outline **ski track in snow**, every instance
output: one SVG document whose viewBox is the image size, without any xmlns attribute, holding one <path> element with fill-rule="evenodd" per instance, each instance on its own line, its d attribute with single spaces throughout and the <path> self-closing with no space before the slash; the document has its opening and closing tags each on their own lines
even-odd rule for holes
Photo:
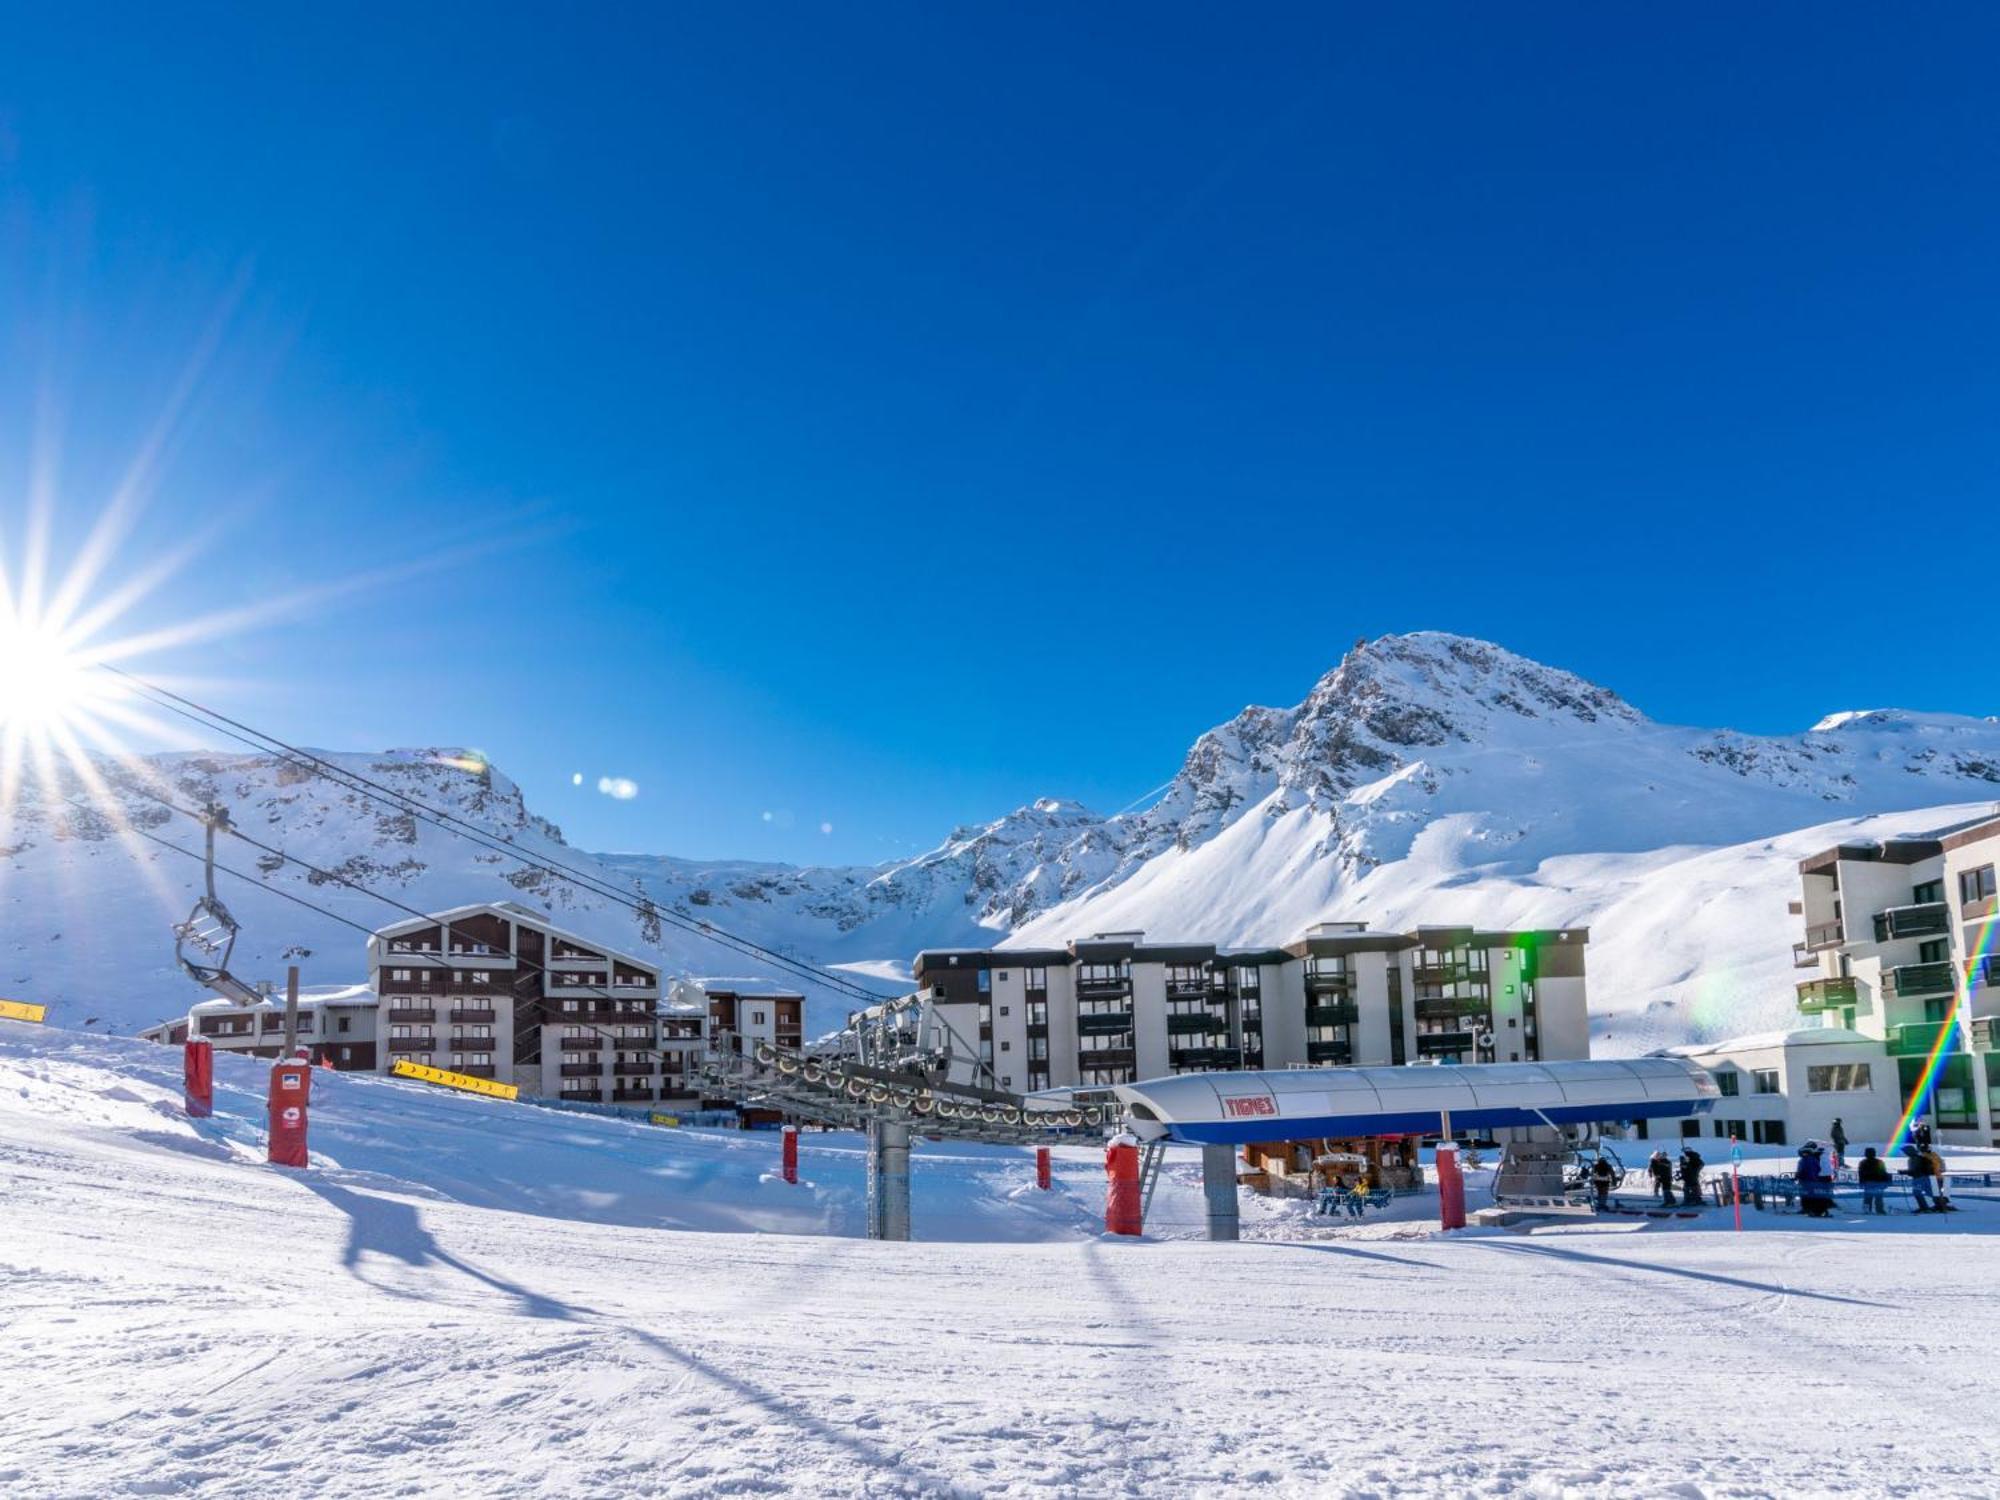
<svg viewBox="0 0 2000 1500">
<path fill-rule="evenodd" d="M 9 1394 L 0 1494 L 22 1497 L 516 1495 L 1560 1497 L 1989 1494 L 2000 1445 L 1977 1391 L 2000 1325 L 1985 1279 L 2000 1202 L 1972 1200 L 1954 1220 L 1809 1221 L 1751 1214 L 1752 1233 L 1729 1234 L 1726 1219 L 1604 1221 L 1561 1232 L 1433 1235 L 1415 1218 L 1337 1227 L 1301 1219 L 1296 1205 L 1245 1199 L 1247 1242 L 1112 1241 L 1093 1233 L 1103 1174 L 1091 1148 L 1059 1152 L 1057 1193 L 1034 1193 L 1025 1152 L 920 1147 L 915 1178 L 916 1244 L 876 1244 L 823 1232 L 857 1227 L 860 1157 L 850 1136 L 807 1136 L 800 1188 L 773 1181 L 774 1136 L 686 1134 L 436 1093 L 383 1079 L 322 1075 L 313 1115 L 314 1170 L 293 1174 L 261 1162 L 261 1064 L 222 1056 L 215 1120 L 180 1117 L 177 1051 L 0 1022 L 0 1384 Z M 1155 1224 L 1186 1235 L 1200 1212 L 1195 1169 L 1180 1162 L 1161 1181 Z"/>
</svg>

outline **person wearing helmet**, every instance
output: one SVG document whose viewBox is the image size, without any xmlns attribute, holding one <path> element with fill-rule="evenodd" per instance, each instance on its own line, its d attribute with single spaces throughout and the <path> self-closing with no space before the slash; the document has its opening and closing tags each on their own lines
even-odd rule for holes
<svg viewBox="0 0 2000 1500">
<path fill-rule="evenodd" d="M 1801 1211 L 1809 1217 L 1825 1218 L 1833 1206 L 1831 1183 L 1823 1158 L 1824 1148 L 1819 1141 L 1809 1140 L 1800 1147 L 1797 1166 L 1794 1176 L 1799 1185 Z"/>
<path fill-rule="evenodd" d="M 1590 1182 L 1595 1194 L 1596 1208 L 1601 1212 L 1609 1210 L 1609 1195 L 1621 1175 L 1608 1156 L 1600 1154 L 1589 1173 Z"/>
<path fill-rule="evenodd" d="M 1682 1186 L 1683 1201 L 1690 1207 L 1699 1207 L 1702 1202 L 1701 1174 L 1705 1164 L 1704 1160 L 1691 1143 L 1683 1147 L 1679 1162 L 1679 1173 Z"/>
</svg>

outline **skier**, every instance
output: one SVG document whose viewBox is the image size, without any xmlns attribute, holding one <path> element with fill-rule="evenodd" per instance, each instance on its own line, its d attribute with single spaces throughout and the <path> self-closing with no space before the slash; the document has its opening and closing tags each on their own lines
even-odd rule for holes
<svg viewBox="0 0 2000 1500">
<path fill-rule="evenodd" d="M 1942 1156 L 1934 1149 L 1926 1147 L 1926 1154 L 1929 1161 L 1936 1186 L 1936 1200 L 1939 1211 L 1948 1212 L 1957 1211 L 1951 1203 L 1945 1190 L 1947 1181 L 1945 1166 Z"/>
<path fill-rule="evenodd" d="M 1662 1149 L 1656 1149 L 1648 1163 L 1648 1169 L 1659 1195 L 1662 1206 L 1670 1208 L 1677 1205 L 1672 1190 L 1674 1174 L 1673 1164 Z"/>
<path fill-rule="evenodd" d="M 1891 1180 L 1891 1173 L 1873 1147 L 1868 1147 L 1856 1168 L 1863 1199 L 1863 1211 L 1886 1216 L 1885 1196 Z"/>
<path fill-rule="evenodd" d="M 1595 1193 L 1597 1211 L 1609 1211 L 1609 1194 L 1621 1175 L 1608 1156 L 1600 1155 L 1590 1170 L 1589 1178 Z"/>
<path fill-rule="evenodd" d="M 1833 1149 L 1833 1166 L 1836 1172 L 1845 1165 L 1848 1140 L 1841 1117 L 1835 1117 L 1831 1126 L 1830 1137 Z"/>
<path fill-rule="evenodd" d="M 1904 1149 L 1906 1164 L 1904 1172 L 1910 1179 L 1911 1194 L 1915 1204 L 1914 1213 L 1942 1212 L 1933 1203 L 1932 1170 L 1929 1153 L 1913 1140 Z"/>
<path fill-rule="evenodd" d="M 1683 1200 L 1689 1207 L 1699 1207 L 1703 1201 L 1701 1175 L 1705 1162 L 1691 1144 L 1683 1148 L 1679 1163 L 1680 1176 L 1683 1190 Z"/>
<path fill-rule="evenodd" d="M 1833 1206 L 1830 1178 L 1827 1174 L 1822 1158 L 1823 1149 L 1818 1141 L 1808 1141 L 1800 1147 L 1798 1163 L 1794 1176 L 1800 1187 L 1800 1205 L 1803 1213 L 1811 1217 L 1825 1217 Z"/>
</svg>

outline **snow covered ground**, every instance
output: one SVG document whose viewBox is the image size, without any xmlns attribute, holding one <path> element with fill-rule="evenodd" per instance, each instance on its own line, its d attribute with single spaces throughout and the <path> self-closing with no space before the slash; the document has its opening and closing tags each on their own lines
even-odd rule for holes
<svg viewBox="0 0 2000 1500">
<path fill-rule="evenodd" d="M 1722 1219 L 1601 1222 L 1562 1232 L 1436 1234 L 1409 1217 L 1228 1246 L 1175 1239 L 1111 1242 L 1092 1232 L 1101 1177 L 1091 1152 L 1067 1153 L 1054 1194 L 1035 1193 L 1018 1151 L 918 1152 L 915 1244 L 854 1240 L 861 1177 L 850 1139 L 808 1137 L 802 1188 L 771 1181 L 773 1138 L 684 1133 L 433 1093 L 395 1080 L 323 1075 L 314 1110 L 315 1167 L 301 1174 L 261 1164 L 260 1063 L 220 1057 L 217 1119 L 180 1118 L 177 1053 L 133 1042 L 0 1024 L 0 1384 L 10 1404 L 0 1448 L 0 1494 L 30 1496 L 726 1495 L 1851 1495 L 1991 1493 L 2000 1440 L 1977 1398 L 2000 1327 L 1988 1280 L 2000 1203 L 1973 1199 L 1953 1218 L 1810 1221 L 1757 1215 L 1739 1236 Z M 1253 1204 L 1248 1227 L 1270 1237 L 1307 1230 L 1293 1206 Z M 1161 1188 L 1160 1221 L 1194 1219 L 1190 1179 Z"/>
</svg>

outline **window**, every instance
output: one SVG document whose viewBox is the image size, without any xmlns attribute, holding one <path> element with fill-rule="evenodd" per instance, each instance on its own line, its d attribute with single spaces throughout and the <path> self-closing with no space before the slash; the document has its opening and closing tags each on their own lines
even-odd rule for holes
<svg viewBox="0 0 2000 1500">
<path fill-rule="evenodd" d="M 997 977 L 999 981 L 1004 982 L 1009 979 L 1009 971 L 999 971 Z"/>
<path fill-rule="evenodd" d="M 1758 1144 L 1782 1145 L 1786 1143 L 1786 1134 L 1784 1122 L 1780 1120 L 1758 1120 L 1752 1122 L 1753 1140 Z"/>
<path fill-rule="evenodd" d="M 765 1024 L 766 1014 L 762 1009 L 750 1012 L 750 1024 L 758 1026 Z"/>
<path fill-rule="evenodd" d="M 1047 986 L 1047 968 L 1030 968 L 1024 970 L 1024 986 L 1029 991 L 1046 990 Z"/>
<path fill-rule="evenodd" d="M 1870 1066 L 1866 1063 L 1846 1063 L 1817 1066 L 1809 1066 L 1807 1071 L 1809 1092 L 1818 1093 L 1866 1090 L 1871 1088 Z"/>
<path fill-rule="evenodd" d="M 350 1018 L 344 1016 L 337 1018 L 337 1030 L 341 1033 L 346 1033 L 350 1031 Z"/>
<path fill-rule="evenodd" d="M 352 1047 L 345 1046 L 339 1047 L 339 1060 L 343 1062 L 351 1061 Z"/>
<path fill-rule="evenodd" d="M 999 1007 L 999 1014 L 1004 1017 L 1009 1015 L 1009 1007 L 1004 1005 Z M 1002 977 L 1005 977 L 1003 973 Z"/>
<path fill-rule="evenodd" d="M 1012 1076 L 1002 1076 L 1001 1081 L 1002 1088 L 1011 1088 L 1013 1084 Z"/>
<path fill-rule="evenodd" d="M 1912 904 L 1921 905 L 1943 902 L 1943 880 L 1933 880 L 1913 886 Z"/>
<path fill-rule="evenodd" d="M 992 977 L 990 970 L 980 969 L 977 974 L 977 991 L 982 994 L 990 993 Z"/>
<path fill-rule="evenodd" d="M 1993 897 L 1996 892 L 1995 866 L 1989 865 L 1963 872 L 1959 876 L 1960 901 L 1968 904 Z"/>
<path fill-rule="evenodd" d="M 491 983 L 491 971 L 471 971 L 470 982 L 475 985 L 486 985 Z"/>
<path fill-rule="evenodd" d="M 1011 1043 L 1006 1040 L 1002 1040 L 999 1045 L 1000 1052 L 1007 1052 L 1011 1050 Z"/>
<path fill-rule="evenodd" d="M 1718 1071 L 1713 1075 L 1721 1097 L 1738 1097 L 1740 1085 L 1740 1076 L 1734 1069 Z"/>
<path fill-rule="evenodd" d="M 1772 1069 L 1752 1070 L 1753 1092 L 1762 1095 L 1773 1095 L 1781 1092 L 1778 1070 Z"/>
</svg>

